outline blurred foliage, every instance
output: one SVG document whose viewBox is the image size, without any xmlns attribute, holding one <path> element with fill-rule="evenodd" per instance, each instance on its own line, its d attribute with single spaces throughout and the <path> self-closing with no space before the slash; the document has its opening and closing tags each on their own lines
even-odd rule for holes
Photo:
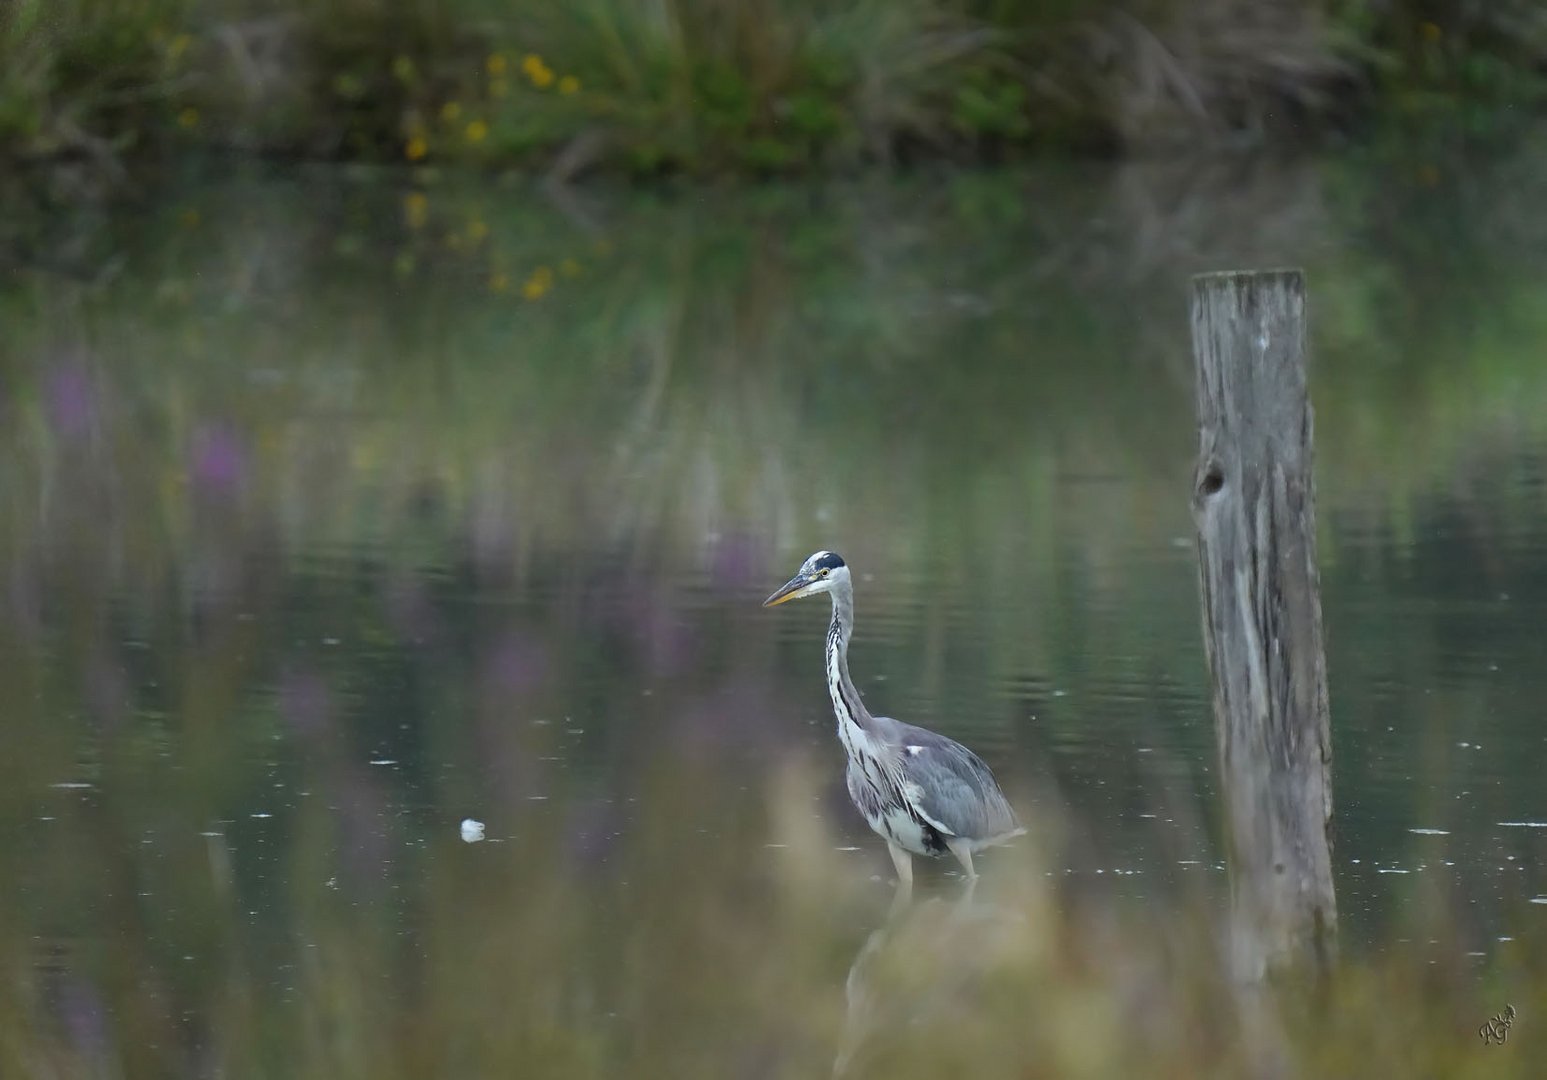
<svg viewBox="0 0 1547 1080">
<path fill-rule="evenodd" d="M 1031 149 L 1105 149 L 1176 142 L 1220 144 L 1347 125 L 1362 115 L 1463 126 L 1485 135 L 1507 130 L 1541 100 L 1547 21 L 1537 0 L 1389 4 L 1355 0 L 1064 0 L 778 0 L 514 0 L 326 0 L 304 5 L 283 0 L 15 0 L 0 9 L 0 155 L 117 161 L 126 151 L 196 145 L 301 157 L 419 163 L 452 161 L 547 171 L 561 177 L 596 169 L 635 175 L 824 172 L 901 159 L 983 160 Z"/>
<path fill-rule="evenodd" d="M 1489 831 L 1538 810 L 1547 401 L 1547 241 L 1539 148 L 1458 168 L 1433 144 L 1327 161 L 1187 161 L 628 196 L 475 184 L 432 170 L 362 179 L 290 170 L 169 181 L 128 214 L 37 214 L 9 224 L 0 294 L 0 707 L 8 735 L 0 782 L 0 1075 L 813 1076 L 851 1052 L 853 1075 L 1113 1076 L 1366 1075 L 1533 1075 L 1547 999 L 1540 932 L 1541 830 Z M 1326 1000 L 1250 999 L 1222 975 L 1213 932 L 1224 889 L 1211 830 L 1210 751 L 1185 495 L 1194 440 L 1184 281 L 1197 268 L 1301 262 L 1310 275 L 1324 585 L 1335 721 L 1343 964 Z M 862 570 L 855 670 L 877 706 L 965 738 L 989 757 L 1037 826 L 1031 843 L 987 856 L 979 910 L 932 903 L 883 926 L 885 856 L 845 806 L 815 660 L 821 613 L 756 606 L 801 555 L 829 543 Z M 1521 1014 L 1507 1047 L 1482 1047 L 1476 1028 L 1510 1002 Z M 462 845 L 457 820 L 486 820 L 490 841 Z"/>
<path fill-rule="evenodd" d="M 1504 118 L 1498 106 L 1539 107 L 1547 90 L 1544 61 L 1547 56 L 1547 6 L 1527 0 L 1478 3 L 1471 0 L 1433 0 L 1395 5 L 1358 0 L 1336 0 L 1328 5 L 1333 22 L 1353 49 L 1371 58 L 1372 91 L 1384 96 L 1398 114 L 1408 118 L 1446 121 L 1478 134 L 1494 134 Z"/>
</svg>

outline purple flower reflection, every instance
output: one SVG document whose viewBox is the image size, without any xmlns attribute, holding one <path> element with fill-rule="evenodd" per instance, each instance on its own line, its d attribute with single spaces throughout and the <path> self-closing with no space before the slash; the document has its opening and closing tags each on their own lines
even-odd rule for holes
<svg viewBox="0 0 1547 1080">
<path fill-rule="evenodd" d="M 606 798 L 592 798 L 576 802 L 570 809 L 567 832 L 568 848 L 573 861 L 583 870 L 597 869 L 617 847 L 624 825 L 622 814 L 613 800 Z"/>
<path fill-rule="evenodd" d="M 740 533 L 723 536 L 717 543 L 710 561 L 710 577 L 716 587 L 729 590 L 739 590 L 747 588 L 766 580 L 762 571 L 766 561 L 762 555 L 763 545 L 752 537 Z"/>
<path fill-rule="evenodd" d="M 475 499 L 470 515 L 469 540 L 473 561 L 484 580 L 506 581 L 510 577 L 515 530 L 511 514 L 499 499 L 486 496 Z"/>
<path fill-rule="evenodd" d="M 223 425 L 205 425 L 195 432 L 190 450 L 189 469 L 193 483 L 203 491 L 218 494 L 231 494 L 243 486 L 247 472 L 247 452 L 244 441 L 234 431 Z"/>
<path fill-rule="evenodd" d="M 348 768 L 330 777 L 328 788 L 336 802 L 341 874 L 352 884 L 377 894 L 389 883 L 397 849 L 393 826 L 395 815 L 379 780 L 357 768 Z"/>
<path fill-rule="evenodd" d="M 539 640 L 512 628 L 500 636 L 490 648 L 484 659 L 482 669 L 486 684 L 490 691 L 501 694 L 524 694 L 535 690 L 547 676 L 549 664 L 546 650 Z"/>
<path fill-rule="evenodd" d="M 302 737 L 313 738 L 323 733 L 329 726 L 332 716 L 331 692 L 325 680 L 313 670 L 287 670 L 279 676 L 278 697 L 281 716 Z"/>
<path fill-rule="evenodd" d="M 77 976 L 67 974 L 62 981 L 57 998 L 59 1017 L 71 1047 L 88 1059 L 100 1062 L 106 1058 L 109 1046 L 108 1019 L 107 1009 L 101 993 L 93 984 Z"/>
<path fill-rule="evenodd" d="M 434 644 L 443 637 L 444 625 L 424 584 L 416 578 L 403 578 L 390 584 L 383 599 L 383 605 L 386 619 L 401 640 L 416 645 Z"/>
<path fill-rule="evenodd" d="M 668 676 L 681 672 L 691 666 L 698 650 L 698 639 L 682 615 L 663 599 L 636 592 L 629 599 L 624 612 L 630 630 L 653 675 Z"/>
<path fill-rule="evenodd" d="M 126 675 L 121 664 L 108 655 L 100 652 L 90 658 L 85 675 L 85 698 L 91 714 L 102 728 L 110 730 L 117 727 L 127 716 L 130 695 Z"/>
<path fill-rule="evenodd" d="M 548 651 L 540 641 L 516 628 L 509 628 L 494 638 L 478 661 L 477 684 L 480 700 L 476 733 L 477 751 L 498 796 L 505 805 L 513 806 L 527 796 L 547 794 L 542 781 L 549 765 L 538 761 L 530 742 L 538 730 L 529 722 L 543 718 L 528 713 L 531 701 L 549 677 L 550 664 Z M 553 731 L 543 727 L 544 740 Z"/>
<path fill-rule="evenodd" d="M 95 424 L 97 412 L 97 396 L 89 374 L 77 364 L 68 364 L 55 369 L 48 378 L 46 394 L 52 427 L 60 435 L 74 437 L 89 431 Z"/>
<path fill-rule="evenodd" d="M 39 568 L 32 558 L 21 557 L 12 565 L 8 591 L 9 608 L 12 617 L 26 635 L 34 639 L 42 633 L 43 591 Z"/>
<path fill-rule="evenodd" d="M 738 757 L 751 762 L 764 757 L 780 745 L 780 731 L 765 703 L 773 699 L 765 680 L 733 677 L 702 696 L 681 701 L 674 708 L 671 723 L 675 743 L 684 751 L 705 753 L 729 765 Z"/>
</svg>

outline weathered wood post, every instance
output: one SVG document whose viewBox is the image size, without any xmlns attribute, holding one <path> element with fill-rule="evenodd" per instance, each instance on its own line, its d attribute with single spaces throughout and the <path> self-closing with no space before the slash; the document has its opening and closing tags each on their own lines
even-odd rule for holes
<svg viewBox="0 0 1547 1080">
<path fill-rule="evenodd" d="M 1312 417 L 1306 388 L 1304 278 L 1298 270 L 1204 274 L 1193 278 L 1191 316 L 1200 440 L 1193 503 L 1198 542 L 1203 631 L 1212 680 L 1216 739 L 1219 751 L 1232 910 L 1231 949 L 1237 977 L 1258 980 L 1271 970 L 1308 963 L 1325 973 L 1335 950 L 1336 908 L 1331 869 L 1331 749 L 1314 517 Z"/>
</svg>

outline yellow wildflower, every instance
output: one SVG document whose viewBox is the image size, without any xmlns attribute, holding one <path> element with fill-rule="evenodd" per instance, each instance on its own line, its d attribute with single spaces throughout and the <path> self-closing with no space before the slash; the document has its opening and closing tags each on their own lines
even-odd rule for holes
<svg viewBox="0 0 1547 1080">
<path fill-rule="evenodd" d="M 488 125 L 483 119 L 475 119 L 467 125 L 465 132 L 467 140 L 472 143 L 478 143 L 484 140 L 488 133 Z"/>
<path fill-rule="evenodd" d="M 580 81 L 574 75 L 566 75 L 559 79 L 557 88 L 560 93 L 566 95 L 571 95 L 579 91 L 581 87 Z"/>
<path fill-rule="evenodd" d="M 506 71 L 507 63 L 503 54 L 499 53 L 494 53 L 487 58 L 485 67 L 488 74 L 495 77 L 503 75 Z"/>
<path fill-rule="evenodd" d="M 540 89 L 545 88 L 552 84 L 555 78 L 554 73 L 537 54 L 529 54 L 523 59 L 522 69 L 534 86 Z"/>
<path fill-rule="evenodd" d="M 198 125 L 200 117 L 198 110 L 192 107 L 186 107 L 178 114 L 177 121 L 178 125 L 185 129 L 191 129 Z"/>
<path fill-rule="evenodd" d="M 404 197 L 403 204 L 406 221 L 409 227 L 415 229 L 421 228 L 427 220 L 427 196 L 422 191 L 412 191 Z"/>
<path fill-rule="evenodd" d="M 415 135 L 407 140 L 404 149 L 405 156 L 408 160 L 417 162 L 422 160 L 428 155 L 428 143 L 422 135 Z"/>
<path fill-rule="evenodd" d="M 539 266 L 529 277 L 522 287 L 522 294 L 528 300 L 538 300 L 551 289 L 553 282 L 553 272 L 546 266 Z"/>
<path fill-rule="evenodd" d="M 440 115 L 443 120 L 449 123 L 455 122 L 461 116 L 461 106 L 459 102 L 455 101 L 448 101 L 442 107 L 440 111 Z"/>
</svg>

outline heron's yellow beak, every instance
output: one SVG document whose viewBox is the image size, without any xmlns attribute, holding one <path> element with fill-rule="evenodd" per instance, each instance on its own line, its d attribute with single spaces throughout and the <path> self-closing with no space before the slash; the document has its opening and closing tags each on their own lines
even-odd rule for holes
<svg viewBox="0 0 1547 1080">
<path fill-rule="evenodd" d="M 789 600 L 798 598 L 803 595 L 808 588 L 815 583 L 814 579 L 798 574 L 782 586 L 764 601 L 763 607 L 777 606 Z"/>
</svg>

